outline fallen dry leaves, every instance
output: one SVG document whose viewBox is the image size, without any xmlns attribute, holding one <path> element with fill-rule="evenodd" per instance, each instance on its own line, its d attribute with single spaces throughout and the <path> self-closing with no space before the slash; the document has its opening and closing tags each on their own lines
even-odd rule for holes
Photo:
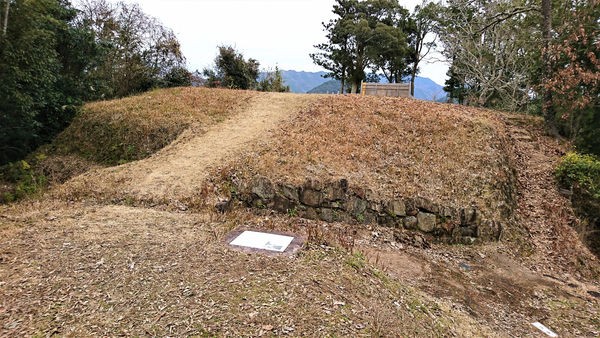
<svg viewBox="0 0 600 338">
<path fill-rule="evenodd" d="M 372 190 L 381 197 L 423 197 L 446 206 L 463 207 L 474 205 L 494 219 L 504 219 L 500 214 L 510 208 L 512 179 L 512 172 L 508 162 L 508 155 L 504 147 L 507 136 L 505 127 L 493 112 L 455 105 L 439 104 L 411 99 L 350 96 L 330 96 L 324 98 L 275 132 L 273 138 L 257 145 L 236 167 L 235 171 L 252 176 L 257 174 L 294 184 L 300 184 L 309 177 L 324 181 L 346 178 L 351 186 Z"/>
</svg>

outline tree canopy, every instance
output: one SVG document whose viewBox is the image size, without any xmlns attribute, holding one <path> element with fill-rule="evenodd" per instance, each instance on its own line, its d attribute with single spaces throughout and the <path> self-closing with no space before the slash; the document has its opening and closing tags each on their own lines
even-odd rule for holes
<svg viewBox="0 0 600 338">
<path fill-rule="evenodd" d="M 352 94 L 356 93 L 361 82 L 367 78 L 367 69 L 383 72 L 390 82 L 400 82 L 404 76 L 409 73 L 408 66 L 410 55 L 409 38 L 411 26 L 408 11 L 400 6 L 396 0 L 337 0 L 332 12 L 337 16 L 323 25 L 326 32 L 327 42 L 314 46 L 321 51 L 310 55 L 314 62 L 329 71 L 328 76 L 341 81 L 342 91 L 349 81 Z"/>
<path fill-rule="evenodd" d="M 442 12 L 438 32 L 445 56 L 451 63 L 446 89 L 451 97 L 462 103 L 506 110 L 543 114 L 550 133 L 554 134 L 557 130 L 569 137 L 583 150 L 600 154 L 600 109 L 599 105 L 600 71 L 600 30 L 598 26 L 600 15 L 600 5 L 597 0 L 542 1 L 526 0 L 498 0 L 494 1 L 474 0 L 448 0 Z"/>
<path fill-rule="evenodd" d="M 206 85 L 209 87 L 221 87 L 233 89 L 254 90 L 273 92 L 290 92 L 290 87 L 285 85 L 279 68 L 275 66 L 275 70 L 260 72 L 260 64 L 257 60 L 250 58 L 246 60 L 242 53 L 238 52 L 232 46 L 218 46 L 219 51 L 214 61 L 214 67 L 203 69 L 203 75 L 207 77 Z"/>
<path fill-rule="evenodd" d="M 0 37 L 0 121 L 0 165 L 21 158 L 40 145 L 49 141 L 70 122 L 82 102 L 102 98 L 119 97 L 157 87 L 189 84 L 189 74 L 184 67 L 184 59 L 178 42 L 172 31 L 164 27 L 156 20 L 144 14 L 138 6 L 121 3 L 113 4 L 103 0 L 82 0 L 80 9 L 76 9 L 67 0 L 11 0 L 1 2 L 5 6 L 0 13 L 1 32 Z"/>
<path fill-rule="evenodd" d="M 203 73 L 207 78 L 207 86 L 212 87 L 222 87 L 234 89 L 255 89 L 258 83 L 257 79 L 259 74 L 259 69 L 260 63 L 256 60 L 251 58 L 246 61 L 243 55 L 230 46 L 218 46 L 219 52 L 214 62 L 214 67 L 204 69 Z"/>
</svg>

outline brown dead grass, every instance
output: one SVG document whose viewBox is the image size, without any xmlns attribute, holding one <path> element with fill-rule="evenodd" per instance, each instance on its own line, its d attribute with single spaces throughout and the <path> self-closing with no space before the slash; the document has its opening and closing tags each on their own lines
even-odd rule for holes
<svg viewBox="0 0 600 338">
<path fill-rule="evenodd" d="M 19 213 L 4 210 L 5 226 L 0 227 L 0 335 L 13 336 L 49 335 L 72 336 L 112 336 L 116 335 L 187 336 L 193 335 L 224 336 L 266 336 L 287 334 L 293 336 L 475 336 L 481 333 L 493 337 L 493 331 L 443 302 L 439 302 L 412 288 L 393 281 L 363 258 L 328 246 L 309 246 L 295 257 L 252 255 L 229 250 L 223 242 L 225 233 L 241 223 L 248 227 L 268 230 L 271 225 L 301 233 L 305 231 L 296 219 L 263 217 L 238 212 L 235 218 L 211 219 L 199 214 L 181 214 L 118 206 L 94 206 L 49 204 L 36 204 L 34 211 Z"/>
<path fill-rule="evenodd" d="M 525 255 L 513 241 L 464 247 L 433 244 L 431 249 L 414 248 L 395 240 L 394 229 L 303 220 L 263 211 L 255 215 L 239 209 L 225 215 L 189 211 L 107 205 L 86 198 L 86 202 L 62 202 L 49 196 L 40 201 L 0 207 L 0 336 L 276 336 L 456 336 L 460 337 L 537 336 L 541 333 L 529 324 L 540 320 L 562 336 L 598 336 L 600 301 L 589 292 L 600 292 L 597 275 L 588 276 L 573 264 L 581 260 L 587 270 L 598 271 L 598 261 L 587 255 L 568 225 L 571 215 L 567 200 L 556 192 L 551 170 L 561 150 L 538 130 L 530 133 L 530 121 L 523 119 L 519 128 L 503 124 L 492 112 L 415 101 L 335 96 L 324 100 L 275 131 L 275 139 L 261 133 L 262 140 L 236 149 L 252 151 L 240 163 L 253 164 L 242 171 L 260 174 L 269 168 L 273 177 L 301 182 L 307 175 L 329 178 L 341 175 L 384 194 L 419 193 L 435 194 L 425 184 L 447 174 L 452 180 L 459 204 L 476 197 L 493 202 L 496 198 L 459 190 L 482 185 L 482 192 L 494 185 L 493 175 L 499 168 L 505 145 L 516 159 L 520 191 L 517 212 L 520 226 L 525 227 L 532 252 Z M 295 257 L 251 255 L 229 250 L 223 241 L 228 232 L 237 227 L 290 232 L 314 239 Z M 230 156 L 219 156 L 201 176 L 218 183 L 225 179 L 214 173 L 228 173 L 225 162 Z M 147 170 L 160 170 L 167 161 L 147 162 Z M 472 182 L 465 167 L 476 169 L 479 179 Z M 440 196 L 452 202 L 451 194 L 440 190 Z M 101 188 L 106 175 L 94 176 Z M 180 137 L 183 146 L 195 138 Z M 504 140 L 505 128 L 509 129 L 510 139 Z M 172 174 L 163 184 L 174 184 Z M 212 199 L 214 191 L 199 196 Z M 177 159 L 179 152 L 167 152 Z M 447 189 L 442 181 L 438 188 Z"/>
<path fill-rule="evenodd" d="M 193 204 L 204 204 L 206 181 L 219 166 L 245 152 L 250 144 L 262 139 L 268 139 L 271 129 L 275 128 L 283 121 L 290 119 L 312 102 L 318 100 L 319 96 L 313 96 L 285 93 L 247 93 L 239 90 L 239 95 L 243 98 L 247 95 L 253 95 L 250 101 L 234 113 L 230 112 L 231 117 L 200 132 L 196 126 L 189 127 L 173 142 L 149 158 L 124 164 L 120 166 L 91 171 L 77 177 L 55 190 L 59 197 L 71 200 L 93 199 L 118 203 L 150 205 L 170 205 L 180 209 L 187 209 Z M 215 91 L 214 95 L 231 92 Z"/>
<path fill-rule="evenodd" d="M 136 96 L 115 100 L 90 103 L 84 106 L 83 111 L 55 141 L 53 147 L 58 154 L 77 154 L 93 161 L 110 165 L 145 158 L 172 142 L 180 134 L 192 125 L 197 126 L 197 132 L 223 121 L 248 103 L 256 92 L 186 87 L 156 90 Z"/>
<path fill-rule="evenodd" d="M 202 135 L 212 126 L 226 120 L 248 105 L 251 98 L 257 96 L 256 92 L 186 87 L 156 90 L 136 96 L 115 100 L 90 103 L 85 105 L 82 110 L 69 127 L 55 139 L 53 143 L 42 147 L 26 159 L 37 175 L 42 175 L 50 185 L 62 184 L 69 179 L 95 169 L 146 158 L 169 144 L 187 130 L 189 135 L 194 136 Z M 5 193 L 15 194 L 15 189 L 20 182 L 0 181 L 0 202 Z"/>
<path fill-rule="evenodd" d="M 506 139 L 505 127 L 492 112 L 455 105 L 440 104 L 410 99 L 381 98 L 352 96 L 332 96 L 325 98 L 276 132 L 273 140 L 261 144 L 237 165 L 237 170 L 250 176 L 258 174 L 295 184 L 299 184 L 309 177 L 324 180 L 346 178 L 353 186 L 371 189 L 382 197 L 400 196 L 409 197 L 421 196 L 445 205 L 461 207 L 475 205 L 495 217 L 509 201 L 502 187 L 509 184 L 511 172 L 504 146 Z"/>
</svg>

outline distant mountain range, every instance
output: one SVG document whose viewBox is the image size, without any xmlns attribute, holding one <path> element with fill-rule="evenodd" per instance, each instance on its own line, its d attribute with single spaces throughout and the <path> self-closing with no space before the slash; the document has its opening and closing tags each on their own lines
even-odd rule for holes
<svg viewBox="0 0 600 338">
<path fill-rule="evenodd" d="M 311 72 L 288 70 L 283 70 L 282 76 L 286 85 L 290 86 L 291 91 L 297 93 L 336 93 L 340 92 L 341 82 L 322 77 L 327 73 L 323 72 Z M 433 101 L 445 101 L 446 95 L 442 86 L 428 78 L 420 77 L 415 78 L 415 98 Z M 383 83 L 387 82 L 383 77 L 380 82 Z"/>
<path fill-rule="evenodd" d="M 282 76 L 286 85 L 290 86 L 291 91 L 295 93 L 305 93 L 327 81 L 329 79 L 322 77 L 328 73 L 324 72 L 310 72 L 290 70 L 282 70 Z"/>
</svg>

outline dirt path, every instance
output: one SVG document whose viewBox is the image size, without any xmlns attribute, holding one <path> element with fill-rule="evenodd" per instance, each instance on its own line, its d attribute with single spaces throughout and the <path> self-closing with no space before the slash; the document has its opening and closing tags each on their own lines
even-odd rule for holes
<svg viewBox="0 0 600 338">
<path fill-rule="evenodd" d="M 579 236 L 573 226 L 578 220 L 575 215 L 568 198 L 560 194 L 555 182 L 554 171 L 566 149 L 558 140 L 545 135 L 544 129 L 540 122 L 526 116 L 505 116 L 510 136 L 513 142 L 515 158 L 517 169 L 517 178 L 519 195 L 515 212 L 519 225 L 526 229 L 529 235 L 529 241 L 533 246 L 533 255 L 527 259 L 531 269 L 546 274 L 555 274 L 559 273 L 577 275 L 581 274 L 590 277 L 598 273 L 598 260 L 585 246 L 578 238 Z"/>
<path fill-rule="evenodd" d="M 121 166 L 94 171 L 73 179 L 62 188 L 69 195 L 118 198 L 130 198 L 146 201 L 179 201 L 187 199 L 194 195 L 206 179 L 210 168 L 217 166 L 245 149 L 247 144 L 265 137 L 271 129 L 284 120 L 292 116 L 320 97 L 315 95 L 282 94 L 278 93 L 260 93 L 247 109 L 236 114 L 228 120 L 212 127 L 200 136 L 195 136 L 198 128 L 192 128 L 183 133 L 176 141 L 151 157 Z"/>
</svg>

